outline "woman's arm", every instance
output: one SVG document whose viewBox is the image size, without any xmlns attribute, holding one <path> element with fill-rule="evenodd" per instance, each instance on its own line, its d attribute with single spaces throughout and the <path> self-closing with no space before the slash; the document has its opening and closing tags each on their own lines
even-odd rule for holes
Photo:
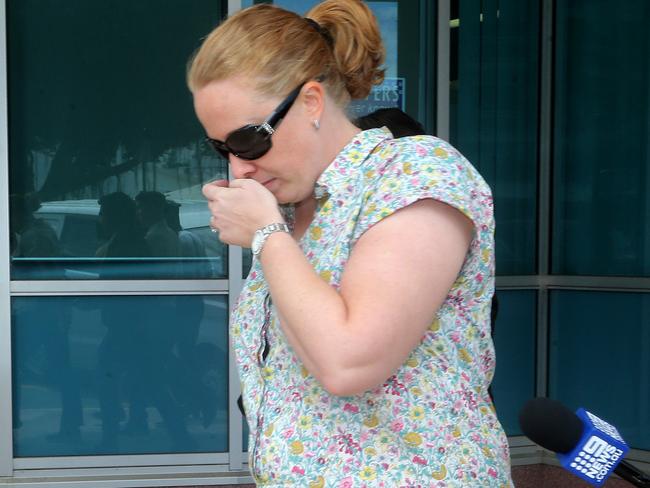
<svg viewBox="0 0 650 488">
<path fill-rule="evenodd" d="M 260 257 L 264 272 L 286 336 L 306 368 L 332 393 L 338 395 L 358 394 L 383 383 L 406 359 L 422 338 L 454 282 L 463 264 L 472 237 L 473 225 L 461 212 L 441 202 L 426 198 L 396 212 L 367 230 L 357 242 L 345 268 L 339 292 L 323 281 L 315 272 L 292 237 L 283 233 L 274 233 L 268 238 Z"/>
</svg>

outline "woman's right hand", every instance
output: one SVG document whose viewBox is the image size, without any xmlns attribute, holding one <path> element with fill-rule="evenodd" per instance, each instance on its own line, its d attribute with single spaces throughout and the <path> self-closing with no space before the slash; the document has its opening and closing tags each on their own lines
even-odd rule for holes
<svg viewBox="0 0 650 488">
<path fill-rule="evenodd" d="M 254 233 L 259 229 L 269 224 L 284 222 L 275 197 L 270 191 L 258 182 L 252 179 L 236 179 L 229 182 L 225 180 L 217 180 L 204 185 L 203 194 L 207 198 L 212 217 L 210 226 L 218 231 L 220 240 L 225 243 L 246 247 L 250 247 Z"/>
</svg>

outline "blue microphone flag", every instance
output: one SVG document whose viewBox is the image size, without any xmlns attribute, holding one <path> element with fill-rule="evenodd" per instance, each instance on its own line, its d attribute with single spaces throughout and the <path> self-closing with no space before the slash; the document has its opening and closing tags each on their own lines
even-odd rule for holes
<svg viewBox="0 0 650 488">
<path fill-rule="evenodd" d="M 584 409 L 580 408 L 575 413 L 584 426 L 580 440 L 571 452 L 557 454 L 561 464 L 565 469 L 595 486 L 601 487 L 629 450 L 621 435 L 615 427 Z"/>
</svg>

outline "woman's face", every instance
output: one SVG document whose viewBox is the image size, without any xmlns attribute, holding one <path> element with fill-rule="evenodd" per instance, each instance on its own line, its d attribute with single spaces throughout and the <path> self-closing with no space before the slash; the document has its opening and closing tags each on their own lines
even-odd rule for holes
<svg viewBox="0 0 650 488">
<path fill-rule="evenodd" d="M 268 152 L 256 160 L 244 160 L 229 153 L 229 161 L 235 178 L 251 178 L 262 184 L 274 194 L 279 203 L 298 203 L 312 196 L 315 182 L 320 172 L 314 163 L 317 144 L 315 130 L 310 119 L 307 106 L 303 103 L 303 97 L 299 95 L 283 120 L 275 127 L 276 131 L 271 137 L 272 146 Z M 271 114 L 282 101 L 282 97 L 265 97 L 256 92 L 252 84 L 241 78 L 232 78 L 211 83 L 194 92 L 194 105 L 196 113 L 207 134 L 211 138 L 224 141 L 231 132 L 248 124 L 260 124 Z"/>
</svg>

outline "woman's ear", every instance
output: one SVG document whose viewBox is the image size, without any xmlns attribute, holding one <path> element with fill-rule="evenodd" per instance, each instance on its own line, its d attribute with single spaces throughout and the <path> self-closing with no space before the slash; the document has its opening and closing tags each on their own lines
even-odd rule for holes
<svg viewBox="0 0 650 488">
<path fill-rule="evenodd" d="M 306 115 L 312 120 L 320 120 L 324 107 L 326 94 L 324 85 L 320 82 L 313 80 L 308 82 L 303 86 L 302 93 L 302 102 Z"/>
</svg>

